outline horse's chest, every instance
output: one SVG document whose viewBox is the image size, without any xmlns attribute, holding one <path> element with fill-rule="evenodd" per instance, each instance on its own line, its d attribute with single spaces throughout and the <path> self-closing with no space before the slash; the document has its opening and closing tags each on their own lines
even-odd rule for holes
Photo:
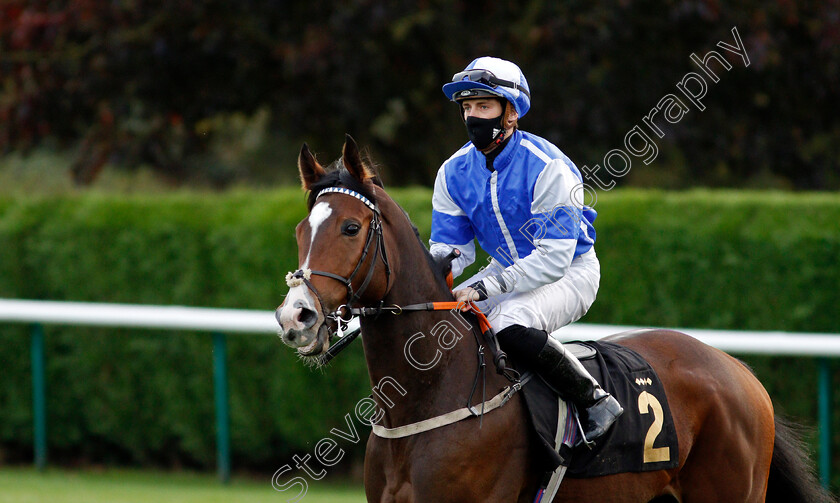
<svg viewBox="0 0 840 503">
<path fill-rule="evenodd" d="M 444 475 L 452 470 L 446 459 L 447 455 L 441 456 L 434 442 L 417 443 L 411 440 L 402 441 L 371 439 L 376 446 L 369 450 L 366 462 L 371 463 L 366 476 L 366 485 L 371 484 L 380 488 L 377 495 L 369 500 L 381 503 L 417 503 L 429 501 L 442 502 L 452 501 L 446 495 L 439 492 L 447 486 L 439 484 Z"/>
<path fill-rule="evenodd" d="M 479 428 L 477 421 L 465 421 L 435 432 L 421 435 L 410 440 L 386 440 L 373 437 L 368 449 L 366 477 L 366 487 L 377 487 L 374 495 L 369 493 L 369 501 L 395 503 L 461 503 L 465 501 L 515 501 L 523 483 L 521 469 L 526 463 L 525 457 L 527 450 L 526 432 L 503 421 L 504 415 L 486 416 L 483 427 Z"/>
<path fill-rule="evenodd" d="M 414 491 L 410 483 L 404 482 L 394 487 L 386 487 L 386 490 L 384 491 L 380 500 L 381 503 L 415 503 Z"/>
</svg>

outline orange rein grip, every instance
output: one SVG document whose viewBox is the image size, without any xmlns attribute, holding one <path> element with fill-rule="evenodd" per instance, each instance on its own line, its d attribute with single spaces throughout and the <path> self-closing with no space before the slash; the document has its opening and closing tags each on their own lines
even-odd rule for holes
<svg viewBox="0 0 840 503">
<path fill-rule="evenodd" d="M 469 311 L 471 311 L 477 316 L 482 333 L 486 333 L 492 329 L 492 328 L 486 316 L 477 306 L 474 302 L 468 302 Z M 464 306 L 464 302 L 452 301 L 446 302 L 433 302 L 432 304 L 435 310 L 451 310 L 456 309 L 460 310 Z"/>
<path fill-rule="evenodd" d="M 451 301 L 446 301 L 442 302 L 432 302 L 433 310 L 437 311 L 457 309 L 461 310 L 460 309 L 464 304 L 463 302 Z"/>
</svg>

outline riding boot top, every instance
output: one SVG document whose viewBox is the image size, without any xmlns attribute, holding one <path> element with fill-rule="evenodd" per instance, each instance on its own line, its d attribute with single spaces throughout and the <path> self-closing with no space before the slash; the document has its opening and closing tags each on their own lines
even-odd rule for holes
<svg viewBox="0 0 840 503">
<path fill-rule="evenodd" d="M 579 410 L 585 441 L 591 441 L 603 435 L 622 413 L 623 409 L 616 399 L 606 392 L 581 364 L 578 359 L 563 347 L 562 343 L 551 337 L 544 331 L 519 325 L 513 325 L 500 331 L 497 335 L 503 348 L 516 358 L 532 365 L 537 372 L 564 397 L 573 402 Z"/>
</svg>

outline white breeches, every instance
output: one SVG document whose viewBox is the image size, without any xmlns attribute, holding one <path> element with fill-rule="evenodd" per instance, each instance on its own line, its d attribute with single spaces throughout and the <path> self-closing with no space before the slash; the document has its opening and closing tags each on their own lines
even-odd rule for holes
<svg viewBox="0 0 840 503">
<path fill-rule="evenodd" d="M 573 260 L 565 276 L 555 282 L 528 292 L 503 294 L 477 304 L 487 316 L 493 328 L 497 331 L 514 324 L 545 330 L 550 333 L 579 319 L 586 313 L 596 298 L 600 280 L 600 264 L 593 248 Z M 465 287 L 481 279 L 489 273 L 501 269 L 497 267 L 488 267 L 454 288 L 456 290 Z"/>
</svg>

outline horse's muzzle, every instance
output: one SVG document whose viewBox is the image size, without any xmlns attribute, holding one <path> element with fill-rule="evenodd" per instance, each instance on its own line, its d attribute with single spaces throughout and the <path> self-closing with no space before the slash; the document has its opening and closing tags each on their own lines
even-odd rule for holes
<svg viewBox="0 0 840 503">
<path fill-rule="evenodd" d="M 326 351 L 329 347 L 329 330 L 326 324 L 322 323 L 317 330 L 310 329 L 304 330 L 298 330 L 294 329 L 288 330 L 281 328 L 278 334 L 281 339 L 286 345 L 297 349 L 300 356 L 307 357 L 315 357 L 320 355 Z"/>
<path fill-rule="evenodd" d="M 277 308 L 275 316 L 280 326 L 279 335 L 284 344 L 297 349 L 302 355 L 314 355 L 322 352 L 326 337 L 321 337 L 323 323 L 319 324 L 319 314 L 302 299 L 297 299 L 290 304 L 286 303 Z"/>
</svg>

